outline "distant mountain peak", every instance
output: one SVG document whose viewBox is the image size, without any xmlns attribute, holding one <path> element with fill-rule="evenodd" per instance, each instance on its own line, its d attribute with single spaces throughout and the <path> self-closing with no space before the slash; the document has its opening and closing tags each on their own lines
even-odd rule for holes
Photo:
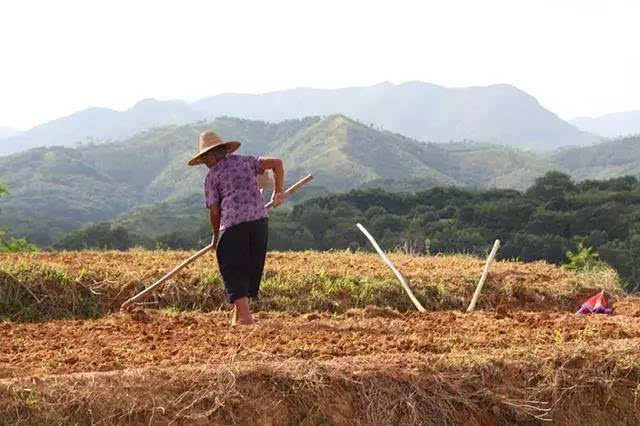
<svg viewBox="0 0 640 426">
<path fill-rule="evenodd" d="M 367 126 L 374 126 L 424 142 L 445 142 L 467 140 L 483 141 L 542 151 L 569 145 L 589 145 L 600 140 L 596 136 L 580 131 L 541 106 L 534 97 L 512 85 L 502 84 L 481 87 L 451 88 L 420 81 L 410 81 L 398 84 L 385 81 L 372 86 L 350 87 L 335 90 L 303 88 L 256 94 L 224 94 L 202 99 L 192 103 L 179 100 L 142 99 L 126 111 L 117 111 L 105 108 L 92 108 L 37 126 L 33 129 L 4 139 L 0 149 L 0 155 L 21 151 L 32 147 L 58 145 L 71 146 L 86 139 L 107 140 L 121 139 L 151 128 L 166 125 L 192 123 L 202 119 L 224 116 L 263 121 L 270 123 L 313 116 L 324 117 L 341 114 Z"/>
<path fill-rule="evenodd" d="M 411 80 L 395 85 L 391 84 L 392 86 L 401 87 L 417 87 L 415 86 L 423 87 L 438 88 L 442 88 L 444 89 L 446 87 L 436 84 L 422 81 L 418 80 Z"/>
<path fill-rule="evenodd" d="M 322 121 L 332 122 L 333 121 L 342 121 L 351 122 L 355 123 L 355 120 L 352 119 L 341 113 L 335 113 L 333 114 L 327 115 Z"/>
<path fill-rule="evenodd" d="M 159 104 L 161 102 L 154 98 L 145 98 L 135 103 L 131 108 L 131 110 L 146 108 L 150 106 L 155 106 Z"/>
<path fill-rule="evenodd" d="M 483 141 L 542 151 L 569 145 L 589 145 L 600 140 L 597 136 L 580 131 L 540 105 L 534 97 L 512 85 L 506 84 L 461 88 L 450 88 L 420 81 L 411 81 L 398 84 L 384 82 L 371 86 L 343 88 L 334 90 L 303 88 L 266 93 L 261 95 L 220 95 L 202 99 L 191 104 L 193 108 L 210 117 L 225 115 L 272 122 L 310 116 L 329 116 L 338 112 L 368 125 L 373 125 L 425 142 L 445 142 L 465 140 Z"/>
<path fill-rule="evenodd" d="M 612 113 L 596 117 L 583 116 L 572 119 L 570 123 L 580 129 L 609 138 L 640 134 L 640 110 Z"/>
<path fill-rule="evenodd" d="M 204 115 L 195 111 L 185 102 L 180 100 L 170 101 L 161 101 L 151 98 L 147 98 L 137 102 L 130 110 L 118 111 L 101 107 L 91 107 L 75 113 L 37 126 L 27 131 L 5 138 L 0 146 L 0 155 L 15 153 L 36 147 L 53 146 L 75 146 L 79 143 L 89 140 L 94 141 L 116 140 L 129 137 L 139 132 L 155 127 L 174 124 L 184 124 L 198 121 Z"/>
</svg>

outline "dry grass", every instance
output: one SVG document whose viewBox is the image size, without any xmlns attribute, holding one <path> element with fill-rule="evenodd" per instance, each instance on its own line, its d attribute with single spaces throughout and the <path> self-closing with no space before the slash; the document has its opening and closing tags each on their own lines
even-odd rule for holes
<svg viewBox="0 0 640 426">
<path fill-rule="evenodd" d="M 0 255 L 0 311 L 5 319 L 16 321 L 39 321 L 55 318 L 85 318 L 98 317 L 117 310 L 123 301 L 151 284 L 191 254 L 187 252 L 132 251 L 128 252 L 71 252 Z M 294 253 L 269 253 L 258 309 L 306 312 L 319 311 L 341 313 L 370 305 L 393 308 L 402 312 L 414 309 L 393 275 L 375 254 L 336 252 L 331 253 L 298 252 Z M 497 262 L 493 267 L 478 305 L 479 309 L 505 308 L 535 310 L 572 310 L 586 297 L 603 287 L 615 297 L 623 296 L 617 275 L 611 270 L 590 274 L 578 274 L 544 263 Z M 401 272 L 408 278 L 419 300 L 429 310 L 465 309 L 481 273 L 484 260 L 467 256 L 445 256 L 419 257 L 404 255 L 391 255 L 392 259 Z M 225 293 L 213 256 L 209 255 L 183 271 L 147 298 L 144 306 L 180 310 L 212 311 L 225 307 Z"/>
<path fill-rule="evenodd" d="M 466 256 L 418 257 L 393 254 L 392 259 L 409 280 L 422 304 L 432 312 L 416 314 L 392 273 L 373 254 L 329 253 L 269 253 L 257 326 L 239 329 L 228 328 L 228 315 L 221 312 L 201 313 L 182 310 L 215 311 L 224 305 L 224 290 L 212 255 L 177 275 L 175 280 L 148 298 L 145 306 L 163 308 L 108 316 L 127 298 L 155 281 L 191 253 L 132 251 L 0 255 L 0 311 L 7 321 L 0 323 L 0 424 L 217 424 L 296 425 L 329 424 L 384 425 L 453 424 L 488 425 L 511 424 L 640 424 L 640 300 L 626 297 L 613 270 L 592 274 L 577 274 L 543 263 L 498 262 L 493 266 L 478 306 L 482 312 L 463 314 L 480 275 L 485 260 Z M 608 290 L 621 315 L 586 317 L 570 314 L 586 297 L 603 288 Z M 73 318 L 39 323 L 29 323 L 52 318 Z"/>
<path fill-rule="evenodd" d="M 495 424 L 538 424 L 547 423 L 575 425 L 588 423 L 594 425 L 637 424 L 640 420 L 638 401 L 640 370 L 639 358 L 631 359 L 619 348 L 595 351 L 586 345 L 568 350 L 556 350 L 534 359 L 489 357 L 467 360 L 442 357 L 435 363 L 432 357 L 416 355 L 399 355 L 382 358 L 374 356 L 328 361 L 236 362 L 221 364 L 204 364 L 197 368 L 165 369 L 142 369 L 48 377 L 36 380 L 20 379 L 0 383 L 0 424 L 221 424 L 292 425 L 337 424 L 381 425 L 458 424 L 480 425 Z"/>
</svg>

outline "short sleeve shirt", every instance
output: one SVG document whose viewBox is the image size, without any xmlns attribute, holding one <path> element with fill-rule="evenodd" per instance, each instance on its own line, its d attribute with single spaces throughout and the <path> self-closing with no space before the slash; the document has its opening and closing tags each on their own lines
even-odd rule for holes
<svg viewBox="0 0 640 426">
<path fill-rule="evenodd" d="M 238 155 L 229 155 L 211 168 L 204 180 L 204 189 L 205 207 L 210 208 L 219 203 L 221 212 L 220 231 L 235 225 L 268 217 L 257 181 L 257 175 L 264 173 L 263 161 L 261 157 Z"/>
</svg>

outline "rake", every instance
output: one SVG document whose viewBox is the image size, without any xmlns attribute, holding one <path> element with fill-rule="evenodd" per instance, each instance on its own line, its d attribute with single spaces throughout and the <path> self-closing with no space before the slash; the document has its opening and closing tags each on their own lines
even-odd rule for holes
<svg viewBox="0 0 640 426">
<path fill-rule="evenodd" d="M 169 272 L 156 282 L 144 290 L 124 302 L 121 306 L 121 310 L 127 310 L 132 303 L 148 293 L 154 288 L 170 279 L 181 270 L 206 253 L 214 248 L 213 241 L 212 243 L 203 248 Z M 285 198 L 297 192 L 301 188 L 312 180 L 313 176 L 310 174 L 297 182 L 285 191 L 283 194 Z M 268 209 L 274 207 L 273 203 L 269 202 L 264 207 Z"/>
</svg>

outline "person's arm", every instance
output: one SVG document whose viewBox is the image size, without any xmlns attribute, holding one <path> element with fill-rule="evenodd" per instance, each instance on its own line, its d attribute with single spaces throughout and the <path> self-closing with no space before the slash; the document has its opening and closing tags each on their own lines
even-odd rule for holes
<svg viewBox="0 0 640 426">
<path fill-rule="evenodd" d="M 282 203 L 284 198 L 283 194 L 284 190 L 284 168 L 282 160 L 278 158 L 272 157 L 262 157 L 262 168 L 265 170 L 272 169 L 274 174 L 275 185 L 271 200 L 274 204 L 276 206 Z"/>
<path fill-rule="evenodd" d="M 204 183 L 204 202 L 205 206 L 210 212 L 210 220 L 213 233 L 211 242 L 217 247 L 219 236 L 221 210 L 220 206 L 221 198 L 211 174 L 208 174 Z"/>
<path fill-rule="evenodd" d="M 213 234 L 212 239 L 212 243 L 216 248 L 219 240 L 220 216 L 220 206 L 217 202 L 210 207 L 210 218 L 212 229 Z"/>
</svg>

